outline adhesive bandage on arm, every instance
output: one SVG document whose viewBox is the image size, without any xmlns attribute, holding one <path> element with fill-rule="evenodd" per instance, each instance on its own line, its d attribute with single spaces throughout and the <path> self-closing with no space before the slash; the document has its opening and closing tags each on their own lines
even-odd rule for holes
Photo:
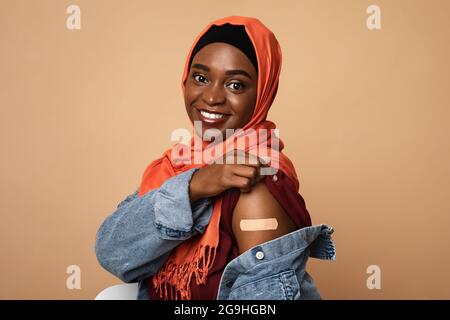
<svg viewBox="0 0 450 320">
<path fill-rule="evenodd" d="M 278 222 L 276 218 L 267 218 L 265 219 L 241 219 L 240 224 L 240 229 L 243 231 L 257 231 L 272 230 L 276 230 L 278 227 Z"/>
</svg>

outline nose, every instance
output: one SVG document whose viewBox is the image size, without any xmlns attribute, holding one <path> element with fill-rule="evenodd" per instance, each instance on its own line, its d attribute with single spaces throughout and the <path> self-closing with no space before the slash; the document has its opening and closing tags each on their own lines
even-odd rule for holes
<svg viewBox="0 0 450 320">
<path fill-rule="evenodd" d="M 206 86 L 205 87 L 202 96 L 202 100 L 203 98 L 204 102 L 211 106 L 223 104 L 225 101 L 225 94 L 224 90 L 225 88 L 218 83 L 211 83 L 210 85 Z"/>
</svg>

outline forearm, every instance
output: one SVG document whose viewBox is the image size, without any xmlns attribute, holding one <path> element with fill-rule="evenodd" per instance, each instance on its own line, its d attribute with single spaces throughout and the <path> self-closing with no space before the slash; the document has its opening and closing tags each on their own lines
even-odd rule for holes
<svg viewBox="0 0 450 320">
<path fill-rule="evenodd" d="M 138 281 L 155 273 L 167 259 L 171 251 L 183 241 L 204 230 L 212 213 L 211 199 L 203 199 L 192 206 L 188 193 L 188 187 L 192 172 L 185 172 L 168 180 L 159 188 L 151 191 L 141 197 L 137 196 L 137 191 L 120 203 L 114 213 L 107 217 L 99 229 L 96 240 L 96 254 L 101 265 L 110 272 L 126 282 Z"/>
</svg>

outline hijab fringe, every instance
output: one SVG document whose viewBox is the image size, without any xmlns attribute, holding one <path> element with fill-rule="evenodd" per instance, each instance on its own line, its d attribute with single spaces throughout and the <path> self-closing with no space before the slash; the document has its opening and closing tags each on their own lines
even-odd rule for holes
<svg viewBox="0 0 450 320">
<path fill-rule="evenodd" d="M 216 248 L 209 245 L 202 246 L 196 249 L 191 261 L 185 262 L 180 265 L 175 264 L 173 261 L 169 261 L 154 275 L 152 280 L 155 290 L 160 293 L 160 298 L 174 300 L 172 299 L 178 300 L 178 296 L 180 296 L 181 300 L 191 300 L 191 294 L 190 285 L 193 274 L 195 278 L 197 285 L 206 284 L 207 275 L 213 264 L 216 256 Z M 170 298 L 168 294 L 168 286 L 170 286 Z M 164 285 L 164 290 L 161 289 Z"/>
</svg>

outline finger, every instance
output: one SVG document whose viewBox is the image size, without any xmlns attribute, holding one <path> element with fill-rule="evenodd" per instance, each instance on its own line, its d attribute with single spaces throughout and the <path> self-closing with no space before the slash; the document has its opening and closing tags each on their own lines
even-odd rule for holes
<svg viewBox="0 0 450 320">
<path fill-rule="evenodd" d="M 259 167 L 263 164 L 262 163 L 258 157 L 245 151 L 241 150 L 232 150 L 225 155 L 225 160 L 224 158 L 225 163 L 230 164 L 248 165 L 249 166 Z"/>
<path fill-rule="evenodd" d="M 263 167 L 268 167 L 270 165 L 271 157 L 267 156 L 261 156 L 258 158 Z"/>
<path fill-rule="evenodd" d="M 235 171 L 233 173 L 236 175 L 244 177 L 251 179 L 251 185 L 252 187 L 259 182 L 266 176 L 261 174 L 260 169 L 261 168 L 256 168 L 251 166 L 243 165 L 236 165 L 234 168 Z"/>
<path fill-rule="evenodd" d="M 246 153 L 245 156 L 245 160 L 244 164 L 257 167 L 259 168 L 262 167 L 270 167 L 271 157 L 267 156 L 257 156 L 253 154 L 249 153 Z"/>
<path fill-rule="evenodd" d="M 244 177 L 240 176 L 234 176 L 232 179 L 231 184 L 232 182 L 233 187 L 239 188 L 240 190 L 244 192 L 248 192 L 247 190 L 251 189 L 251 179 L 249 178 Z"/>
<path fill-rule="evenodd" d="M 232 168 L 233 175 L 247 178 L 253 180 L 254 180 L 258 177 L 259 173 L 258 174 L 258 169 L 252 166 L 244 165 L 233 165 Z"/>
<path fill-rule="evenodd" d="M 261 172 L 263 168 L 270 167 L 271 157 L 267 156 L 262 156 L 258 157 L 253 154 L 247 152 L 242 150 L 233 150 L 225 154 L 226 158 L 224 159 L 225 163 L 232 164 L 244 165 L 250 167 L 256 168 L 257 172 L 254 177 L 252 181 L 252 185 L 261 181 L 264 176 Z"/>
<path fill-rule="evenodd" d="M 256 157 L 256 156 L 252 154 L 247 154 L 251 157 L 254 157 L 252 158 L 259 162 L 256 164 L 250 164 L 246 163 L 245 165 L 257 168 L 257 177 L 255 183 L 259 182 L 267 174 L 263 174 L 262 172 L 263 168 L 270 168 L 271 158 L 270 156 L 262 156 Z"/>
</svg>

